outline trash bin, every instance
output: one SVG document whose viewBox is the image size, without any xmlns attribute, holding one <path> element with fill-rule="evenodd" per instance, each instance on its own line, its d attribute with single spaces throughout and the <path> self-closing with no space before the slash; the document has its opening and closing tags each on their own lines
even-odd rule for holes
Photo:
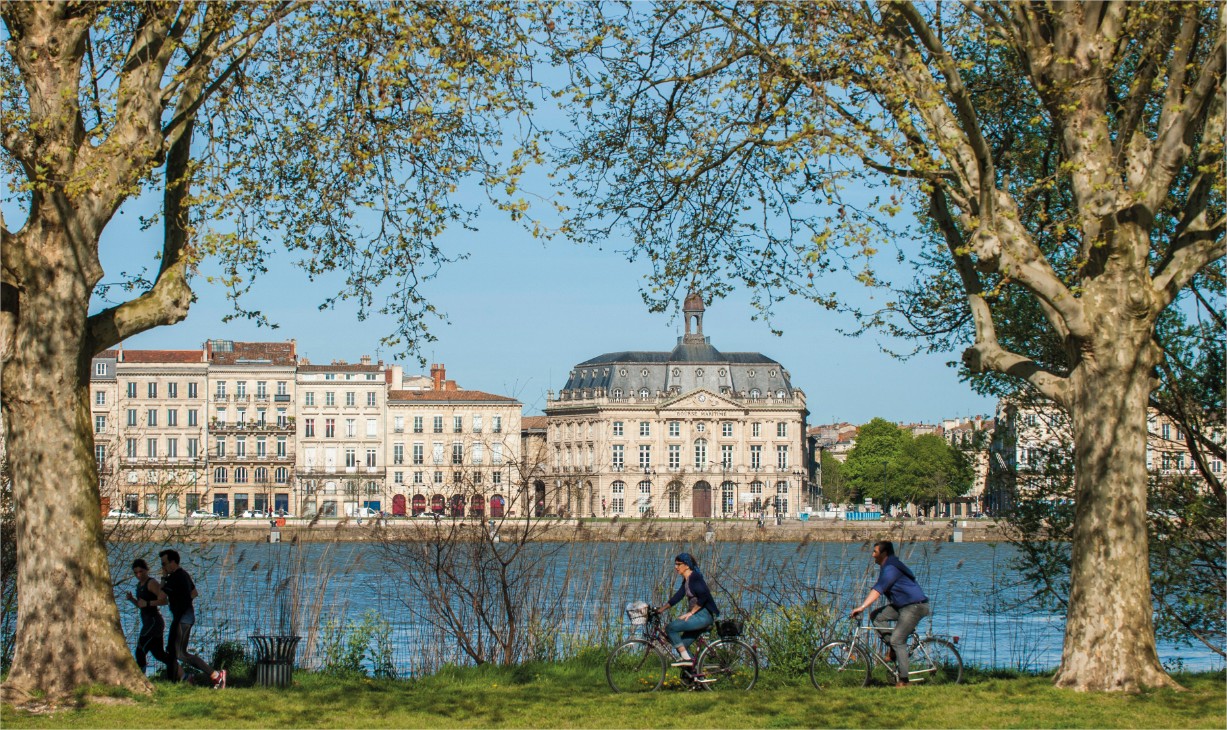
<svg viewBox="0 0 1227 730">
<path fill-rule="evenodd" d="M 296 652 L 296 646 L 302 637 L 296 636 L 262 635 L 253 635 L 248 638 L 256 646 L 256 682 L 258 686 L 273 687 L 287 687 L 291 685 L 293 668 Z"/>
</svg>

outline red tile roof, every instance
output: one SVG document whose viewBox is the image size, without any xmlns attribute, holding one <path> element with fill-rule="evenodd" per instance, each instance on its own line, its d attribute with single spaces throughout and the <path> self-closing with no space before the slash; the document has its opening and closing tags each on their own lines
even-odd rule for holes
<svg viewBox="0 0 1227 730">
<path fill-rule="evenodd" d="M 212 350 L 211 355 L 211 362 L 220 365 L 247 364 L 267 364 L 283 366 L 293 366 L 297 363 L 295 341 L 287 342 L 233 342 L 233 351 L 222 351 Z"/>
<path fill-rule="evenodd" d="M 481 391 L 467 390 L 394 390 L 388 393 L 388 400 L 402 402 L 437 402 L 460 401 L 467 402 L 490 401 L 505 403 L 519 403 L 515 398 L 486 393 Z"/>
<path fill-rule="evenodd" d="M 131 364 L 193 363 L 204 363 L 204 350 L 121 350 L 119 352 L 121 357 L 120 362 Z"/>
<path fill-rule="evenodd" d="M 376 373 L 385 371 L 385 366 L 381 364 L 376 364 L 366 365 L 355 363 L 337 363 L 339 364 L 321 365 L 301 364 L 297 367 L 299 372 L 371 372 Z"/>
<path fill-rule="evenodd" d="M 108 349 L 94 355 L 94 357 L 99 358 L 116 358 L 119 351 L 116 349 Z"/>
<path fill-rule="evenodd" d="M 538 429 L 545 429 L 548 424 L 548 416 L 530 416 L 521 418 L 521 430 Z"/>
</svg>

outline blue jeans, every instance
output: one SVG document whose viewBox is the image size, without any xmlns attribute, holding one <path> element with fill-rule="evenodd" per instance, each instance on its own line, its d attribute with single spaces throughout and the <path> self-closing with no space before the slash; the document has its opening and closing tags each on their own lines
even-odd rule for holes
<svg viewBox="0 0 1227 730">
<path fill-rule="evenodd" d="M 702 634 L 704 630 L 712 624 L 713 618 L 707 609 L 701 609 L 688 619 L 675 619 L 666 626 L 666 631 L 671 645 L 675 647 L 681 645 L 688 647 L 692 644 L 694 640 Z"/>
</svg>

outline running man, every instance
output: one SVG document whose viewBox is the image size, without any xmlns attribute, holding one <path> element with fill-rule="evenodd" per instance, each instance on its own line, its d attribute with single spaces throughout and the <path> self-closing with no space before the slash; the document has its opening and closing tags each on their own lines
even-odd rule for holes
<svg viewBox="0 0 1227 730">
<path fill-rule="evenodd" d="M 195 621 L 193 600 L 198 596 L 195 585 L 190 576 L 181 566 L 179 553 L 171 548 L 159 553 L 164 575 L 163 590 L 167 597 L 172 616 L 167 650 L 172 660 L 170 671 L 172 680 L 181 680 L 183 672 L 180 663 L 185 662 L 199 670 L 211 680 L 213 689 L 223 689 L 226 685 L 226 672 L 214 670 L 198 656 L 188 652 L 191 631 Z"/>
</svg>

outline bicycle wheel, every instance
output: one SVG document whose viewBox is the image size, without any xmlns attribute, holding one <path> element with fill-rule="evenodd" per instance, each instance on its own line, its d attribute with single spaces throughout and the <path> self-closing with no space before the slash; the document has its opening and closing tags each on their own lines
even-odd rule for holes
<svg viewBox="0 0 1227 730">
<path fill-rule="evenodd" d="M 696 682 L 705 685 L 708 690 L 736 690 L 747 691 L 753 687 L 758 677 L 758 656 L 751 646 L 737 639 L 721 639 L 707 646 L 698 658 L 696 666 Z"/>
<path fill-rule="evenodd" d="M 955 684 L 960 683 L 962 679 L 963 665 L 961 656 L 953 643 L 943 639 L 933 637 L 921 640 L 916 649 L 910 656 L 909 681 L 913 683 L 921 682 L 934 685 Z"/>
<path fill-rule="evenodd" d="M 821 646 L 813 656 L 810 663 L 810 679 L 816 690 L 823 690 L 864 686 L 868 684 L 871 670 L 869 661 L 862 650 L 854 644 L 837 641 Z"/>
<path fill-rule="evenodd" d="M 617 647 L 609 656 L 606 666 L 607 681 L 614 692 L 623 693 L 639 693 L 656 691 L 663 683 L 666 672 L 666 658 L 650 643 L 641 639 L 633 639 Z"/>
</svg>

